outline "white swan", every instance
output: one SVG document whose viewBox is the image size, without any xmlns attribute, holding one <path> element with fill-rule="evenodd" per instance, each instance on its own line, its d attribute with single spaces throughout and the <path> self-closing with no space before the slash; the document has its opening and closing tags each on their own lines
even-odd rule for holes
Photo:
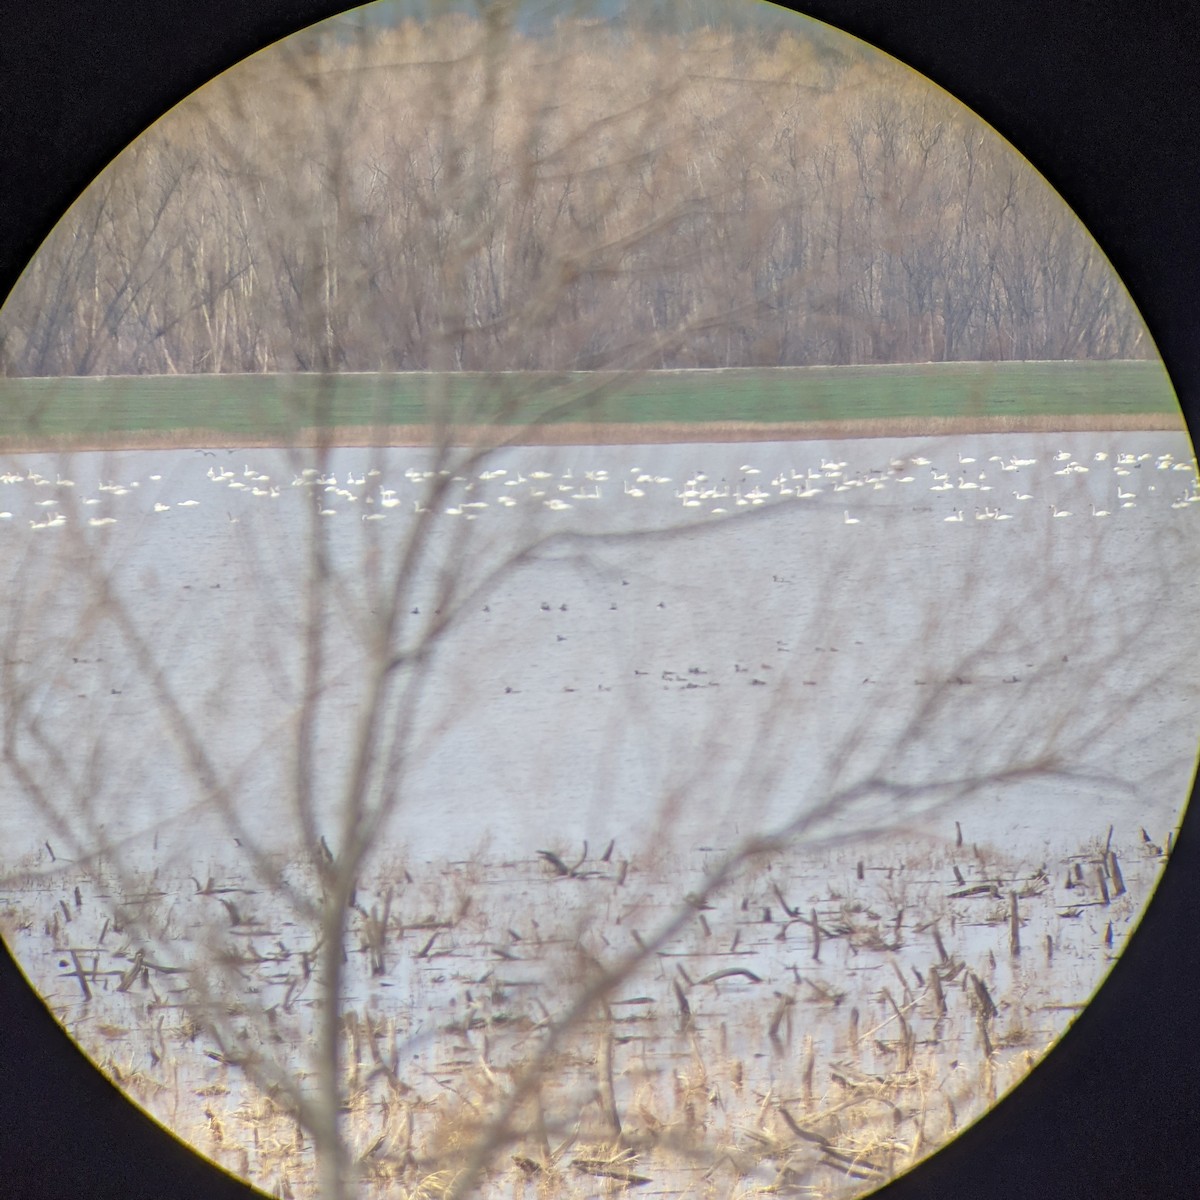
<svg viewBox="0 0 1200 1200">
<path fill-rule="evenodd" d="M 855 525 L 861 523 L 859 519 L 850 516 L 848 510 L 844 510 L 844 525 Z"/>
</svg>

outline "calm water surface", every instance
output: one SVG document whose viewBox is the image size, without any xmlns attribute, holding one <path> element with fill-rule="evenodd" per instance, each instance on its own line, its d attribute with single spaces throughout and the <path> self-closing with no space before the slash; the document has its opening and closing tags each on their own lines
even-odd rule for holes
<svg viewBox="0 0 1200 1200">
<path fill-rule="evenodd" d="M 158 835 L 158 854 L 217 855 L 231 838 L 214 813 L 212 788 L 225 788 L 248 832 L 281 847 L 297 830 L 288 822 L 312 524 L 324 535 L 335 585 L 324 620 L 327 705 L 312 739 L 320 828 L 336 838 L 336 807 L 373 670 L 368 631 L 381 603 L 376 585 L 423 520 L 433 535 L 401 609 L 410 642 L 458 603 L 462 609 L 424 672 L 410 674 L 388 720 L 409 729 L 388 846 L 419 860 L 466 856 L 484 842 L 497 854 L 655 837 L 684 848 L 787 827 L 841 792 L 853 795 L 809 836 L 963 822 L 974 838 L 1068 847 L 1104 824 L 1162 829 L 1176 822 L 1191 783 L 1197 740 L 1200 530 L 1191 448 L 1184 434 L 1121 433 L 768 444 L 509 449 L 449 481 L 430 514 L 425 450 L 337 450 L 322 471 L 285 452 L 147 452 L 10 459 L 0 491 L 9 704 L 21 696 L 50 752 L 26 751 L 38 788 L 8 772 L 0 802 L 0 834 L 12 859 L 69 830 L 80 806 L 94 813 L 99 837 Z M 125 605 L 143 643 L 140 659 L 98 600 L 106 588 Z M 1020 778 L 990 778 L 1019 763 Z"/>
</svg>

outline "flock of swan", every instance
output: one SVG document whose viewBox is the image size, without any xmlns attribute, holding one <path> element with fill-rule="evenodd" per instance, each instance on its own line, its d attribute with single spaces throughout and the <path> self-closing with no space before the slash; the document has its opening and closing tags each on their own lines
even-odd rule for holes
<svg viewBox="0 0 1200 1200">
<path fill-rule="evenodd" d="M 960 452 L 942 464 L 922 455 L 891 459 L 866 469 L 852 469 L 849 462 L 820 456 L 807 465 L 766 472 L 748 461 L 716 478 L 696 469 L 677 478 L 635 464 L 623 472 L 598 467 L 586 470 L 495 466 L 468 476 L 410 466 L 390 488 L 379 467 L 339 473 L 304 468 L 289 479 L 275 477 L 246 463 L 240 468 L 212 465 L 204 473 L 209 485 L 227 493 L 222 502 L 234 522 L 235 493 L 248 500 L 272 502 L 294 491 L 309 497 L 320 517 L 383 521 L 396 512 L 473 520 L 502 509 L 539 508 L 555 513 L 612 503 L 679 508 L 701 516 L 721 516 L 770 504 L 833 501 L 847 527 L 869 522 L 873 508 L 860 500 L 881 493 L 914 500 L 918 493 L 944 493 L 953 503 L 943 522 L 1009 521 L 1035 498 L 1035 486 L 1050 474 L 1062 480 L 1056 499 L 1044 501 L 1053 518 L 1105 519 L 1149 501 L 1168 501 L 1175 510 L 1200 502 L 1196 460 L 1161 454 L 1098 451 L 1081 461 L 1063 449 L 1049 458 L 993 455 L 982 461 Z M 0 475 L 0 523 L 15 523 L 14 512 L 4 505 L 5 493 L 32 488 L 34 513 L 25 518 L 31 530 L 57 529 L 74 522 L 94 527 L 114 526 L 125 514 L 166 514 L 215 502 L 211 489 L 203 502 L 194 498 L 166 501 L 158 472 L 142 480 L 99 482 L 93 496 L 75 496 L 75 480 L 11 467 Z M 1085 494 L 1068 490 L 1072 478 L 1087 485 Z M 919 511 L 944 512 L 945 505 L 912 506 Z M 156 492 L 152 505 L 137 498 Z"/>
</svg>

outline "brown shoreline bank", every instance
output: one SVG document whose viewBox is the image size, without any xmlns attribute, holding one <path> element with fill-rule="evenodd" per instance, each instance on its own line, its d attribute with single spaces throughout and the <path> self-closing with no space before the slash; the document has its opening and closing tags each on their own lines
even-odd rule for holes
<svg viewBox="0 0 1200 1200">
<path fill-rule="evenodd" d="M 1188 432 L 1181 415 L 1166 413 L 1087 414 L 846 420 L 776 423 L 738 422 L 682 423 L 573 423 L 509 427 L 457 426 L 450 443 L 461 446 L 641 445 L 675 443 L 743 443 L 1023 433 L 1156 431 Z M 305 430 L 285 441 L 273 435 L 241 436 L 222 431 L 195 429 L 119 433 L 0 438 L 0 453 L 12 454 L 144 449 L 275 448 L 285 444 L 303 449 L 323 444 L 344 447 L 424 447 L 436 443 L 435 431 L 426 425 L 336 427 L 327 431 Z"/>
</svg>

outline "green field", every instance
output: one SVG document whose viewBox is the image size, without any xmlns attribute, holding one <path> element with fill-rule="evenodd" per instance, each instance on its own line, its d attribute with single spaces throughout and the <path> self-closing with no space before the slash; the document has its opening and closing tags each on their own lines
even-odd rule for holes
<svg viewBox="0 0 1200 1200">
<path fill-rule="evenodd" d="M 600 373 L 408 374 L 143 376 L 0 379 L 0 441 L 11 446 L 149 438 L 210 433 L 221 440 L 292 439 L 300 430 L 318 428 L 358 429 L 426 425 L 440 413 L 455 424 L 508 426 L 576 422 L 633 424 L 763 424 L 913 421 L 986 421 L 1073 416 L 1112 418 L 1159 414 L 1177 419 L 1180 411 L 1169 379 L 1160 361 L 1007 362 L 640 372 L 624 376 Z"/>
</svg>

